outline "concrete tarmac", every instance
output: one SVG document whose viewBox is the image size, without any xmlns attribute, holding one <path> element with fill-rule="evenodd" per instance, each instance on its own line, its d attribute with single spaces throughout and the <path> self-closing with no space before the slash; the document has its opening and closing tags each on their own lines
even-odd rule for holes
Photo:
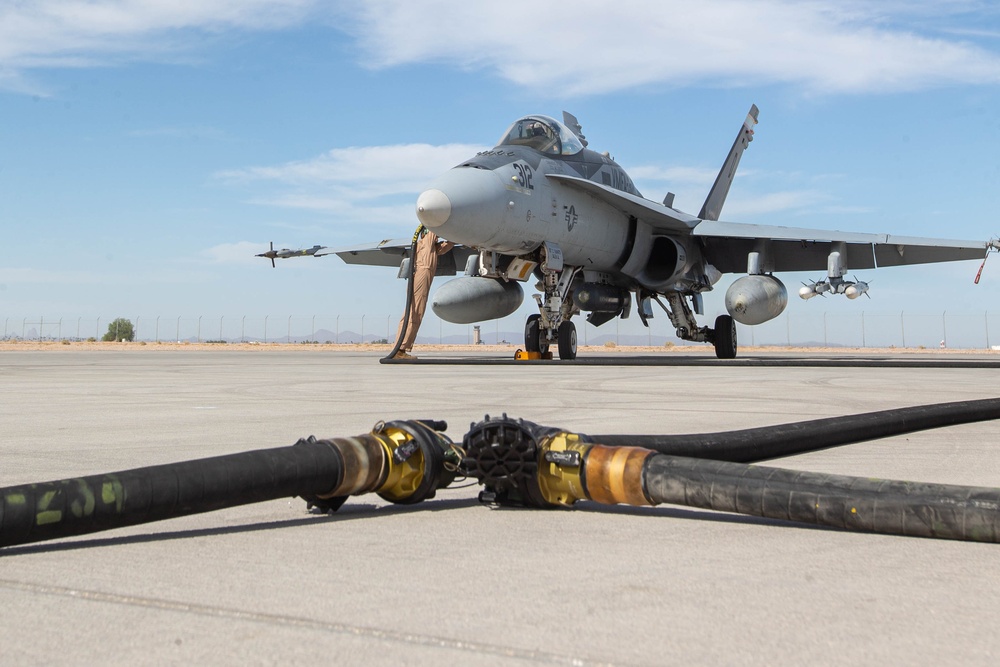
<svg viewBox="0 0 1000 667">
<path fill-rule="evenodd" d="M 393 506 L 373 495 L 353 498 L 334 516 L 309 514 L 301 499 L 286 499 L 45 543 L 0 549 L 0 655 L 4 664 L 243 664 L 496 665 L 833 664 L 995 665 L 1000 657 L 1000 545 L 861 534 L 672 506 L 636 508 L 581 503 L 573 510 L 494 509 L 477 503 L 478 486 L 440 490 L 436 498 L 416 506 Z M 679 433 L 738 429 L 907 406 L 997 396 L 997 368 L 872 365 L 729 365 L 449 364 L 379 365 L 377 353 L 317 351 L 90 351 L 7 352 L 0 354 L 0 486 L 52 480 L 289 444 L 310 433 L 323 437 L 366 433 L 378 420 L 424 418 L 447 419 L 451 438 L 460 440 L 470 422 L 498 413 L 589 433 Z M 784 459 L 768 464 L 819 472 L 1000 487 L 1000 423 L 988 422 L 928 431 Z"/>
</svg>

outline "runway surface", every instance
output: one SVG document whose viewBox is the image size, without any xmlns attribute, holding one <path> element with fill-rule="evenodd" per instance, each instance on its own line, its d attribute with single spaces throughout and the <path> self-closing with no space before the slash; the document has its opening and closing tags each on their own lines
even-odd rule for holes
<svg viewBox="0 0 1000 667">
<path fill-rule="evenodd" d="M 476 503 L 477 487 L 442 489 L 434 500 L 412 507 L 391 506 L 375 496 L 354 497 L 334 516 L 309 515 L 301 499 L 285 499 L 53 542 L 0 550 L 0 654 L 6 664 L 78 663 L 353 664 L 380 665 L 947 664 L 994 665 L 1000 655 L 995 619 L 1000 616 L 1000 546 L 859 534 L 677 507 L 611 508 L 585 503 L 566 511 L 494 509 Z M 420 418 L 447 419 L 451 438 L 460 440 L 470 422 L 499 413 L 589 433 L 678 433 L 737 429 L 922 404 L 998 396 L 1000 368 L 949 354 L 944 364 L 812 363 L 726 363 L 710 358 L 678 364 L 616 363 L 503 364 L 452 353 L 441 363 L 379 365 L 377 353 L 264 351 L 7 352 L 0 355 L 0 486 L 52 480 L 288 444 L 312 433 L 320 437 L 366 433 L 378 420 Z M 928 431 L 784 459 L 769 465 L 831 473 L 1000 487 L 1000 423 L 988 422 Z"/>
</svg>

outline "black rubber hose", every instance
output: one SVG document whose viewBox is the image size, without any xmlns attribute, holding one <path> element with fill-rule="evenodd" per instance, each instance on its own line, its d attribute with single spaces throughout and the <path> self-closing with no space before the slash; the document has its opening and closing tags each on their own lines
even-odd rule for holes
<svg viewBox="0 0 1000 667">
<path fill-rule="evenodd" d="M 289 447 L 267 449 L 91 476 L 0 489 L 0 547 L 78 535 L 286 497 L 325 494 L 337 488 L 344 474 L 342 456 L 330 443 L 309 438 Z"/>
<path fill-rule="evenodd" d="M 928 429 L 1000 418 L 1000 397 L 910 407 L 727 432 L 675 435 L 587 435 L 587 441 L 612 446 L 639 446 L 669 455 L 734 462 L 755 462 Z"/>
<path fill-rule="evenodd" d="M 400 349 L 408 329 L 413 296 L 414 280 L 416 265 L 416 254 L 417 246 L 422 225 L 417 228 L 413 236 L 410 248 L 409 259 L 409 272 L 407 280 L 406 298 L 402 323 L 396 342 L 390 352 L 384 357 L 380 359 L 380 363 L 385 363 L 393 359 Z"/>
<path fill-rule="evenodd" d="M 654 504 L 667 503 L 867 532 L 996 543 L 1000 540 L 1000 489 L 872 479 L 804 472 L 727 462 L 693 459 L 656 454 L 646 461 L 642 474 L 645 493 Z"/>
</svg>

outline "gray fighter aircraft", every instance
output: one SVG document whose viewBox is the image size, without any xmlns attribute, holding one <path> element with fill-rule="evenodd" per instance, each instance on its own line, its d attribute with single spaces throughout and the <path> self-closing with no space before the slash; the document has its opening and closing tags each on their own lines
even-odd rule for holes
<svg viewBox="0 0 1000 667">
<path fill-rule="evenodd" d="M 643 198 L 626 172 L 608 154 L 591 151 L 577 119 L 564 111 L 562 122 L 541 114 L 516 119 L 493 149 L 481 152 L 438 177 L 416 202 L 418 220 L 441 237 L 460 244 L 439 263 L 438 275 L 453 275 L 463 265 L 466 275 L 444 284 L 431 299 L 434 311 L 447 322 L 468 323 L 507 316 L 516 310 L 524 298 L 520 284 L 535 279 L 539 312 L 526 319 L 524 346 L 527 352 L 545 352 L 554 344 L 561 359 L 576 358 L 577 336 L 572 318 L 583 311 L 594 326 L 627 316 L 634 309 L 647 327 L 654 301 L 666 312 L 680 339 L 713 343 L 718 358 L 734 358 L 737 353 L 736 322 L 754 326 L 779 316 L 787 305 L 787 290 L 774 272 L 827 270 L 826 278 L 801 287 L 798 294 L 805 299 L 830 293 L 853 299 L 868 292 L 867 282 L 845 279 L 848 270 L 984 258 L 991 249 L 1000 249 L 998 241 L 961 241 L 744 224 L 718 220 L 742 155 L 752 140 L 759 110 L 752 106 L 698 215 L 690 215 L 673 207 L 673 193 L 659 203 Z M 366 246 L 316 251 L 314 255 L 336 254 L 349 263 L 398 266 L 408 253 L 409 240 L 394 240 Z M 725 301 L 728 314 L 717 317 L 713 327 L 699 326 L 695 316 L 703 314 L 702 296 L 726 273 L 745 273 L 728 288 Z"/>
</svg>

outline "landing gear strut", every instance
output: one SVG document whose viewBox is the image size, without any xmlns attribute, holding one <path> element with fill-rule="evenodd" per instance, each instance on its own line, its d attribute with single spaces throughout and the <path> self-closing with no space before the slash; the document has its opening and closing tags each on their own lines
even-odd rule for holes
<svg viewBox="0 0 1000 667">
<path fill-rule="evenodd" d="M 525 351 L 529 353 L 539 353 L 544 356 L 552 343 L 557 346 L 560 359 L 567 360 L 575 359 L 577 355 L 577 339 L 576 326 L 569 320 L 577 310 L 570 297 L 571 287 L 581 268 L 567 266 L 557 270 L 543 270 L 542 280 L 539 288 L 544 291 L 544 295 L 534 295 L 539 305 L 540 313 L 529 316 L 525 325 Z"/>
<path fill-rule="evenodd" d="M 688 304 L 684 294 L 677 292 L 672 292 L 664 295 L 670 305 L 669 309 L 657 296 L 653 295 L 656 301 L 666 313 L 676 328 L 676 335 L 683 340 L 699 342 L 711 342 L 714 346 L 717 357 L 721 359 L 732 359 L 737 357 L 737 335 L 735 323 L 732 317 L 728 315 L 721 315 L 716 319 L 714 330 L 707 327 L 698 327 L 694 314 Z"/>
</svg>

